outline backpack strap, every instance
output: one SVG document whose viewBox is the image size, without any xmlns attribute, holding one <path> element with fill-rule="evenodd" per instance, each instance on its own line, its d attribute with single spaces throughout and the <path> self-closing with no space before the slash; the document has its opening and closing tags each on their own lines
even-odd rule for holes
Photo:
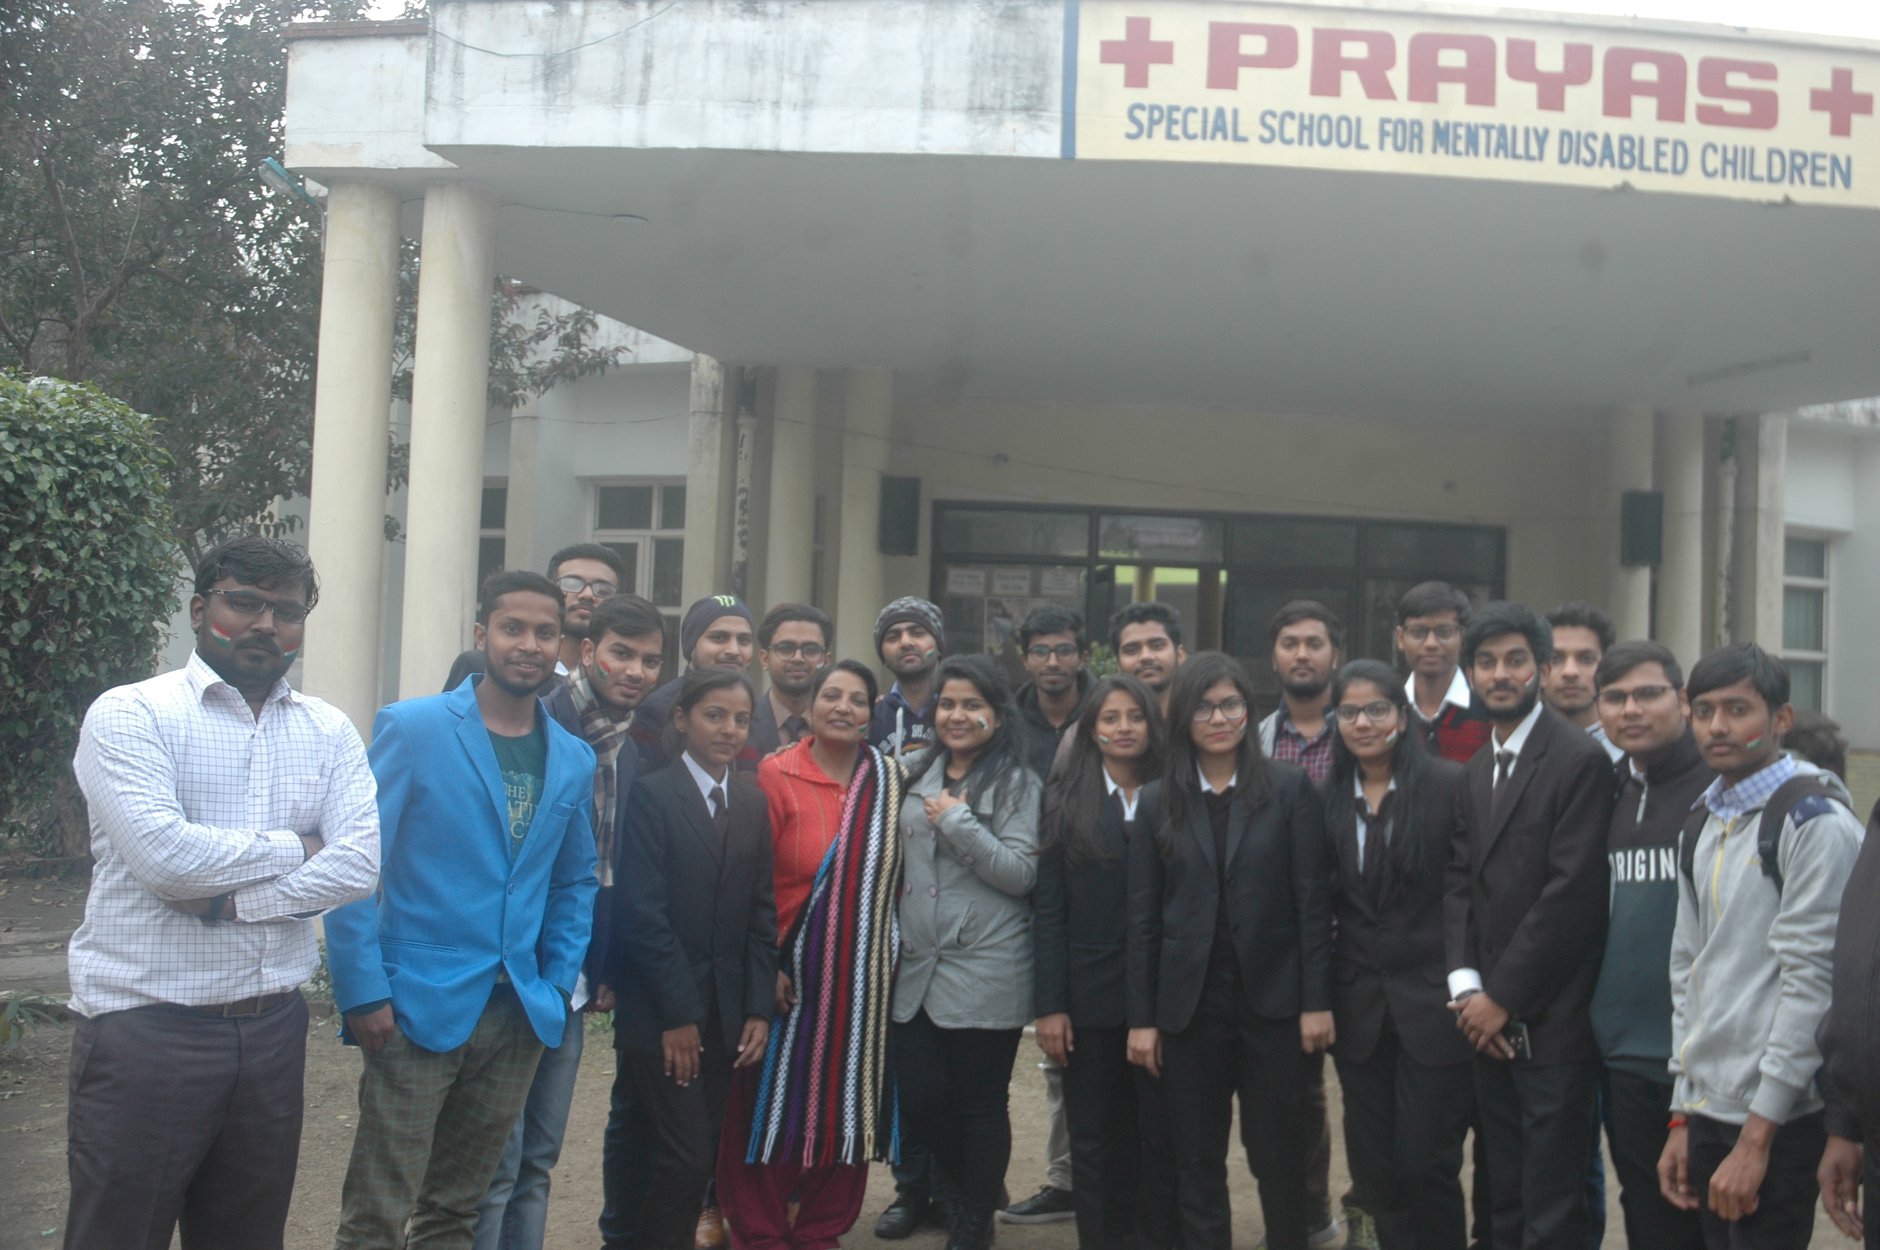
<svg viewBox="0 0 1880 1250">
<path fill-rule="evenodd" d="M 1680 831 L 1678 849 L 1680 871 L 1694 893 L 1696 889 L 1694 877 L 1697 844 L 1711 813 L 1708 807 L 1700 800 L 1687 816 Z"/>
<path fill-rule="evenodd" d="M 1780 841 L 1784 825 L 1792 815 L 1796 816 L 1798 825 L 1824 813 L 1832 805 L 1840 802 L 1840 791 L 1822 780 L 1817 773 L 1793 776 L 1779 786 L 1762 811 L 1758 827 L 1757 848 L 1763 874 L 1771 880 L 1780 896 L 1784 883 L 1779 862 Z"/>
</svg>

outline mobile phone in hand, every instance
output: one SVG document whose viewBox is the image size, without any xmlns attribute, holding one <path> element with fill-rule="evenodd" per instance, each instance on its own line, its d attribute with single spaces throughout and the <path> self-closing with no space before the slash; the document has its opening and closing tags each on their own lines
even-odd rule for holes
<svg viewBox="0 0 1880 1250">
<path fill-rule="evenodd" d="M 1531 1043 L 1528 1026 L 1523 1022 L 1516 1020 L 1510 1020 L 1501 1031 L 1502 1038 L 1508 1042 L 1516 1059 L 1531 1060 Z"/>
</svg>

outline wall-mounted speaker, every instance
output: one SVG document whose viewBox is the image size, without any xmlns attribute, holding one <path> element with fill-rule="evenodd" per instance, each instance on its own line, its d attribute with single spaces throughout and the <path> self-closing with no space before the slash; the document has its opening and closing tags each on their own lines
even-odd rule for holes
<svg viewBox="0 0 1880 1250">
<path fill-rule="evenodd" d="M 878 534 L 878 550 L 883 555 L 912 556 L 918 554 L 920 478 L 884 475 L 881 481 Z"/>
<path fill-rule="evenodd" d="M 1621 563 L 1628 567 L 1655 566 L 1662 562 L 1664 497 L 1661 491 L 1623 491 L 1621 503 Z"/>
</svg>

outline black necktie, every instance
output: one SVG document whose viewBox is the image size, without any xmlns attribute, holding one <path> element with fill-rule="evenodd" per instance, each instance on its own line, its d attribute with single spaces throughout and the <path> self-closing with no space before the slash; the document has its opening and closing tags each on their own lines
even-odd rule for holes
<svg viewBox="0 0 1880 1250">
<path fill-rule="evenodd" d="M 794 715 L 787 718 L 782 727 L 786 744 L 793 744 L 802 739 L 807 727 L 807 719 L 799 715 Z"/>
<path fill-rule="evenodd" d="M 1512 770 L 1517 757 L 1515 751 L 1499 750 L 1495 753 L 1496 769 L 1492 795 L 1495 812 L 1499 812 Z"/>
<path fill-rule="evenodd" d="M 710 794 L 710 803 L 713 826 L 721 839 L 729 832 L 729 818 L 725 792 L 722 785 L 713 785 Z"/>
</svg>

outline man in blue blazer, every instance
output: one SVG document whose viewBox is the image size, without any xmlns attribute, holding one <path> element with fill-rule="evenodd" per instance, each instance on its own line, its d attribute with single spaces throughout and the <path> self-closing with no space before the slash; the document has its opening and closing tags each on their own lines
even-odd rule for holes
<svg viewBox="0 0 1880 1250">
<path fill-rule="evenodd" d="M 336 1248 L 370 1250 L 407 1243 L 470 1247 L 477 1207 L 525 1101 L 543 1047 L 560 1044 L 589 941 L 597 882 L 592 822 L 594 750 L 542 712 L 536 695 L 553 673 L 561 637 L 562 597 L 555 584 L 532 572 L 504 571 L 483 583 L 475 635 L 489 671 L 446 694 L 396 703 L 379 713 L 369 757 L 380 792 L 381 876 L 379 895 L 330 913 L 325 926 L 336 1002 L 346 1018 L 342 1034 L 365 1051 L 358 1126 L 344 1190 Z"/>
</svg>

